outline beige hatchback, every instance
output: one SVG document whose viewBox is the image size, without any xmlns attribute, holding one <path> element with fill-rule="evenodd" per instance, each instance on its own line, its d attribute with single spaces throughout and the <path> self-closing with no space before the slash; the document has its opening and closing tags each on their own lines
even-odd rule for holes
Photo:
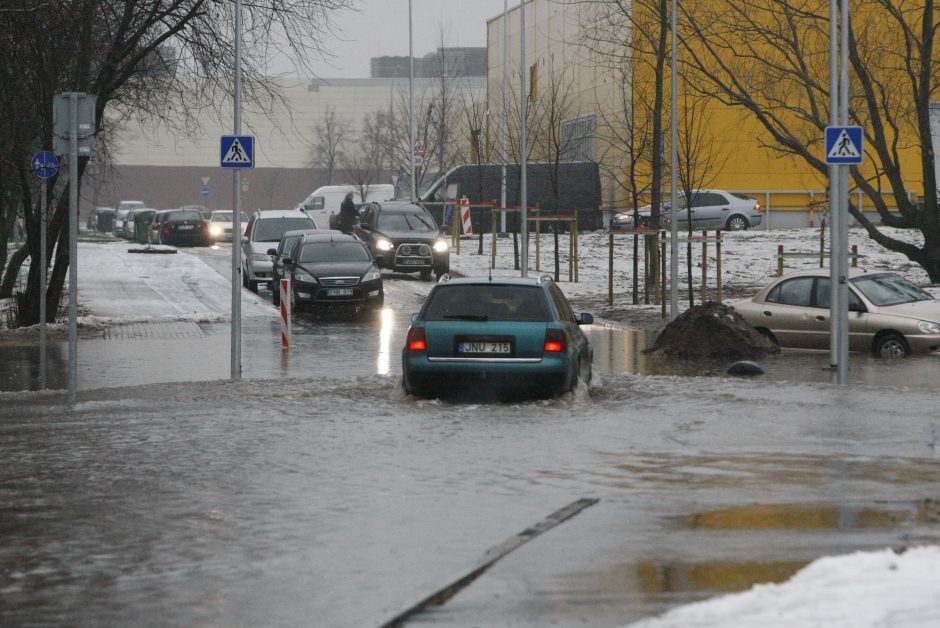
<svg viewBox="0 0 940 628">
<path fill-rule="evenodd" d="M 849 345 L 851 351 L 870 352 L 877 357 L 892 358 L 935 351 L 940 347 L 940 301 L 895 273 L 850 269 L 849 282 Z M 817 269 L 792 273 L 776 280 L 752 298 L 732 303 L 731 307 L 745 318 L 748 323 L 782 347 L 810 349 L 828 349 L 830 342 L 830 281 L 828 269 Z"/>
</svg>

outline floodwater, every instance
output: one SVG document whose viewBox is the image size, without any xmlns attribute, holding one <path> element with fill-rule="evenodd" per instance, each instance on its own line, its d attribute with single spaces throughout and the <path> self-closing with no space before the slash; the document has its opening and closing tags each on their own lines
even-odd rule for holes
<svg viewBox="0 0 940 628">
<path fill-rule="evenodd" d="M 393 304 L 378 313 L 351 317 L 341 313 L 321 318 L 302 313 L 293 317 L 291 351 L 280 349 L 280 321 L 250 320 L 243 323 L 242 372 L 244 378 L 308 377 L 329 375 L 344 378 L 401 373 L 400 352 L 414 306 L 402 308 Z M 118 326 L 80 340 L 78 386 L 81 391 L 96 388 L 181 381 L 228 379 L 231 373 L 230 330 L 228 323 L 171 322 Z M 619 374 L 726 377 L 727 362 L 710 364 L 672 359 L 645 353 L 655 339 L 645 332 L 604 325 L 586 326 L 594 351 L 593 372 L 598 375 Z M 940 355 L 915 356 L 889 362 L 853 352 L 849 358 L 848 385 L 933 390 L 940 384 Z M 815 383 L 835 382 L 828 352 L 786 350 L 758 361 L 765 372 L 758 380 Z M 20 344 L 4 347 L 0 365 L 0 391 L 38 390 L 39 348 Z M 66 342 L 48 342 L 47 379 L 49 388 L 67 387 L 68 350 Z"/>
</svg>

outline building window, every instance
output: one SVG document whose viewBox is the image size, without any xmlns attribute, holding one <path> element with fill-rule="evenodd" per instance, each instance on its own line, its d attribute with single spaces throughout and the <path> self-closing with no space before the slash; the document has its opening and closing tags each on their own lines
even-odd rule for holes
<svg viewBox="0 0 940 628">
<path fill-rule="evenodd" d="M 595 154 L 595 114 L 589 115 L 564 122 L 561 126 L 562 152 L 561 161 L 567 162 L 582 161 L 596 161 Z"/>
</svg>

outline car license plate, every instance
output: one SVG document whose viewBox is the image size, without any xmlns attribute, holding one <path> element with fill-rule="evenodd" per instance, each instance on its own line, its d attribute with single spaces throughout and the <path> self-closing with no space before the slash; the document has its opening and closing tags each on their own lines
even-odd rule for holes
<svg viewBox="0 0 940 628">
<path fill-rule="evenodd" d="M 354 290 L 351 288 L 335 288 L 327 290 L 327 296 L 333 297 L 334 296 L 351 296 L 354 294 Z"/>
<path fill-rule="evenodd" d="M 193 225 L 181 225 L 177 227 L 180 230 L 192 230 L 196 227 Z"/>
<path fill-rule="evenodd" d="M 425 262 L 421 259 L 400 259 L 400 263 L 404 265 L 423 265 Z"/>
<path fill-rule="evenodd" d="M 512 350 L 510 342 L 478 341 L 466 341 L 458 344 L 458 352 L 463 353 L 490 354 L 510 354 Z"/>
</svg>

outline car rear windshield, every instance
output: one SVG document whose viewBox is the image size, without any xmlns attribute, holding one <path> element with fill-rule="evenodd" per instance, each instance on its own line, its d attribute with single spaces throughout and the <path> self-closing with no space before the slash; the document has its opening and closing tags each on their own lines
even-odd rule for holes
<svg viewBox="0 0 940 628">
<path fill-rule="evenodd" d="M 414 212 L 397 212 L 385 210 L 379 214 L 377 228 L 381 231 L 395 232 L 396 231 L 409 231 L 425 233 L 430 232 L 437 231 L 438 228 L 430 214 Z"/>
<path fill-rule="evenodd" d="M 491 284 L 477 285 L 441 285 L 432 291 L 425 309 L 423 318 L 430 321 L 453 320 L 487 320 L 547 322 L 551 320 L 547 303 L 542 289 L 537 287 Z"/>
<path fill-rule="evenodd" d="M 203 220 L 202 215 L 196 211 L 179 211 L 170 213 L 167 219 L 168 222 L 180 222 L 197 220 Z"/>
<path fill-rule="evenodd" d="M 212 222 L 217 222 L 232 223 L 232 212 L 216 212 L 212 214 L 211 219 Z M 244 214 L 242 214 L 241 222 L 248 222 L 248 217 Z"/>
<path fill-rule="evenodd" d="M 307 217 L 285 217 L 283 218 L 273 218 L 259 219 L 254 228 L 254 233 L 253 237 L 255 241 L 268 242 L 279 242 L 282 236 L 286 231 L 306 229 L 311 229 L 315 228 L 315 224 L 313 220 Z"/>
<path fill-rule="evenodd" d="M 892 274 L 880 274 L 878 275 L 857 277 L 850 281 L 864 294 L 867 299 L 877 306 L 886 306 L 932 299 L 932 296 L 900 276 Z"/>
<path fill-rule="evenodd" d="M 369 252 L 361 242 L 343 241 L 345 242 L 309 242 L 304 244 L 300 252 L 299 263 L 349 262 L 369 261 L 370 257 Z"/>
</svg>

